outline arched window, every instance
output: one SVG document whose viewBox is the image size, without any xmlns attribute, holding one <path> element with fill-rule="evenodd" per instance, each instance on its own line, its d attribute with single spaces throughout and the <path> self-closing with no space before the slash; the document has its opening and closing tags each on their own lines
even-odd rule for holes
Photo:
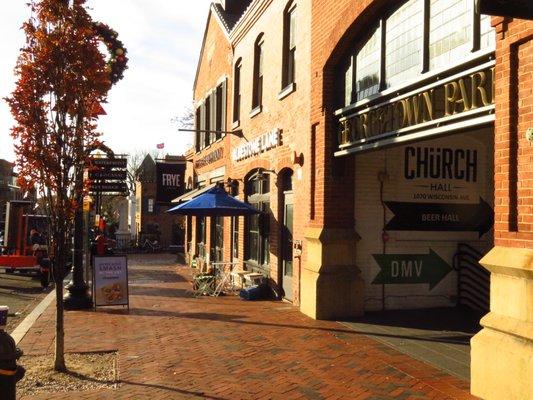
<svg viewBox="0 0 533 400">
<path fill-rule="evenodd" d="M 296 44 L 296 4 L 293 0 L 287 6 L 284 12 L 283 21 L 284 30 L 283 33 L 283 57 L 282 64 L 283 68 L 282 73 L 282 90 L 295 82 L 295 66 Z"/>
<path fill-rule="evenodd" d="M 264 48 L 264 35 L 260 34 L 256 40 L 254 48 L 254 68 L 253 87 L 253 91 L 252 108 L 255 109 L 262 107 L 263 83 Z"/>
<path fill-rule="evenodd" d="M 475 52 L 493 49 L 495 45 L 495 32 L 490 23 L 490 17 L 478 14 L 474 5 L 474 0 L 407 0 L 399 7 L 388 13 L 367 30 L 368 34 L 356 45 L 348 63 L 342 65 L 345 91 L 344 100 L 345 106 L 364 99 L 392 87 L 397 87 L 416 80 L 424 73 L 456 65 Z"/>
<path fill-rule="evenodd" d="M 245 234 L 246 250 L 245 256 L 248 264 L 254 269 L 254 267 L 261 269 L 268 269 L 270 247 L 269 245 L 270 223 L 270 175 L 259 169 L 246 180 L 245 188 L 246 200 L 249 204 L 262 211 L 262 213 L 247 217 Z"/>
</svg>

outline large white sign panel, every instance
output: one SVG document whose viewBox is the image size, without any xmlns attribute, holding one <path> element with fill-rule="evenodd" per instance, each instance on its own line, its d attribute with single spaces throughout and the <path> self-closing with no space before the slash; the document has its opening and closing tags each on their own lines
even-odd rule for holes
<svg viewBox="0 0 533 400">
<path fill-rule="evenodd" d="M 94 294 L 95 306 L 129 305 L 128 292 L 128 281 L 127 256 L 95 256 L 93 272 L 94 276 Z"/>
</svg>

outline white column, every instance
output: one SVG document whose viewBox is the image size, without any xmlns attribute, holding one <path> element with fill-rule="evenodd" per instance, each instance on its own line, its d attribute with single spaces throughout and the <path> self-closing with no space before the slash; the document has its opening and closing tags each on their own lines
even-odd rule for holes
<svg viewBox="0 0 533 400">
<path fill-rule="evenodd" d="M 130 240 L 130 232 L 128 228 L 128 218 L 129 214 L 128 205 L 128 199 L 125 197 L 120 200 L 119 205 L 119 228 L 116 234 L 117 242 L 117 246 L 120 250 L 128 247 Z"/>
</svg>

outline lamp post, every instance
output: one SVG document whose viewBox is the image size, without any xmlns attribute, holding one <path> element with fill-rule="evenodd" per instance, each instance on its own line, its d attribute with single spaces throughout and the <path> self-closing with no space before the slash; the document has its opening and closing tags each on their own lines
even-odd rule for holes
<svg viewBox="0 0 533 400">
<path fill-rule="evenodd" d="M 83 202 L 83 196 L 84 176 L 85 162 L 76 167 L 75 173 L 76 199 L 78 206 L 76 209 L 74 217 L 74 233 L 73 254 L 72 279 L 65 289 L 69 292 L 64 296 L 64 307 L 68 310 L 75 310 L 88 309 L 93 307 L 93 303 L 92 298 L 89 293 L 89 287 L 85 281 L 84 276 L 83 262 L 84 256 L 84 211 L 82 206 Z M 87 147 L 85 153 L 87 159 L 93 151 L 98 150 L 105 152 L 108 157 L 114 157 L 113 151 L 103 143 L 96 144 L 98 145 Z"/>
<path fill-rule="evenodd" d="M 84 211 L 82 206 L 83 202 L 83 194 L 81 189 L 83 186 L 83 166 L 79 165 L 76 170 L 76 185 L 80 186 L 77 191 L 77 196 L 76 200 L 78 205 L 75 212 L 74 219 L 74 233 L 72 279 L 65 289 L 69 292 L 64 296 L 64 307 L 68 310 L 76 310 L 92 308 L 93 304 L 92 299 L 89 293 L 89 287 L 86 283 L 84 277 L 83 263 L 84 255 Z"/>
</svg>

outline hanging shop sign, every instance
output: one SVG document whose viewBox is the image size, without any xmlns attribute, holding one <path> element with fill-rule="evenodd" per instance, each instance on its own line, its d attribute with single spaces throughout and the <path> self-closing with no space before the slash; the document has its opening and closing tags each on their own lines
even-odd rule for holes
<svg viewBox="0 0 533 400">
<path fill-rule="evenodd" d="M 182 162 L 156 162 L 156 185 L 157 189 L 156 196 L 156 201 L 159 203 L 166 203 L 170 204 L 172 200 L 184 194 L 185 188 L 185 183 L 184 179 L 186 166 L 184 161 Z"/>
<path fill-rule="evenodd" d="M 374 254 L 373 257 L 379 266 L 380 271 L 371 284 L 429 284 L 430 291 L 447 276 L 452 271 L 452 267 L 434 251 L 430 249 L 428 254 Z"/>
<path fill-rule="evenodd" d="M 266 133 L 247 142 L 235 148 L 232 152 L 232 160 L 235 162 L 263 153 L 273 148 L 280 146 L 281 142 L 281 130 L 276 128 L 270 132 Z"/>
<path fill-rule="evenodd" d="M 339 149 L 345 149 L 355 147 L 355 149 L 336 152 L 337 156 L 357 151 L 361 151 L 387 144 L 386 138 L 400 142 L 399 138 L 424 129 L 424 135 L 439 134 L 452 129 L 458 129 L 477 124 L 487 123 L 494 120 L 492 113 L 494 108 L 495 89 L 494 82 L 494 66 L 474 68 L 464 75 L 460 74 L 440 80 L 426 86 L 398 96 L 377 104 L 373 103 L 363 105 L 352 110 L 338 112 L 340 128 L 339 135 Z"/>
<path fill-rule="evenodd" d="M 195 168 L 201 168 L 211 164 L 222 159 L 223 157 L 224 151 L 223 153 L 223 148 L 219 148 L 201 158 L 195 161 L 194 164 Z"/>
<path fill-rule="evenodd" d="M 93 293 L 95 306 L 106 306 L 129 305 L 128 274 L 128 265 L 126 256 L 94 256 L 93 261 Z"/>
</svg>

